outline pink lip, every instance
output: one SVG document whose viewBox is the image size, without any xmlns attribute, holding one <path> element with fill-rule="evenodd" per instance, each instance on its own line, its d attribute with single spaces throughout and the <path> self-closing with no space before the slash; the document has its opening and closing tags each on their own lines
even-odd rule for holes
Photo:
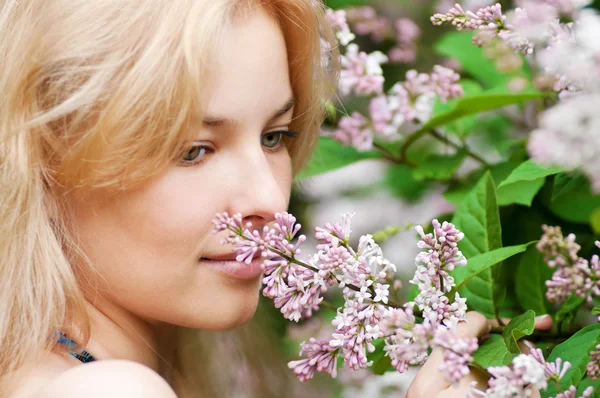
<svg viewBox="0 0 600 398">
<path fill-rule="evenodd" d="M 232 278 L 244 280 L 257 278 L 262 272 L 261 266 L 262 262 L 262 257 L 257 257 L 252 260 L 250 264 L 238 262 L 234 260 L 214 260 L 202 259 L 201 264 L 205 265 Z"/>
</svg>

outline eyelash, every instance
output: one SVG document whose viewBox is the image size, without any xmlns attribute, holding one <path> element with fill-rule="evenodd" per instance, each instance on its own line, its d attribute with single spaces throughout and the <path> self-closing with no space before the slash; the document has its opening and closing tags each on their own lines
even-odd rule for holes
<svg viewBox="0 0 600 398">
<path fill-rule="evenodd" d="M 293 138 L 295 138 L 298 134 L 297 132 L 288 130 L 281 130 L 279 131 L 271 131 L 261 135 L 261 141 L 264 136 L 272 134 L 279 134 L 280 138 L 279 142 L 275 146 L 271 148 L 267 147 L 267 150 L 271 152 L 275 152 L 280 149 L 283 145 L 282 139 L 284 135 Z M 205 150 L 205 152 L 209 152 L 213 150 L 209 146 L 198 143 L 194 143 L 185 151 L 181 157 L 185 156 L 192 150 L 196 148 L 200 148 Z M 180 165 L 184 167 L 188 167 L 197 165 L 205 161 L 205 155 L 199 160 L 180 160 Z"/>
</svg>

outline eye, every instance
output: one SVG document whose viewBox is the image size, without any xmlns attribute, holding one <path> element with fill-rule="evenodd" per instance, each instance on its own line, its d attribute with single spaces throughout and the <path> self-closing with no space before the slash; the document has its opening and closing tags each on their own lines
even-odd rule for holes
<svg viewBox="0 0 600 398">
<path fill-rule="evenodd" d="M 194 165 L 199 163 L 204 160 L 204 159 L 211 149 L 207 146 L 199 143 L 195 143 L 183 153 L 180 161 L 181 165 L 186 166 Z"/>
<path fill-rule="evenodd" d="M 280 143 L 284 135 L 291 137 L 296 137 L 298 133 L 291 131 L 283 130 L 281 131 L 275 131 L 266 133 L 261 136 L 261 144 L 271 149 L 276 148 Z"/>
</svg>

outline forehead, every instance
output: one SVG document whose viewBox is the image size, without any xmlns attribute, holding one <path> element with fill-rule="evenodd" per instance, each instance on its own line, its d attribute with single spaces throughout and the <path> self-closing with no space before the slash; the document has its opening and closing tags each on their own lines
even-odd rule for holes
<svg viewBox="0 0 600 398">
<path fill-rule="evenodd" d="M 215 54 L 211 77 L 208 82 L 208 96 L 206 106 L 206 116 L 227 117 L 245 123 L 270 115 L 293 95 L 289 79 L 287 51 L 283 35 L 275 19 L 260 8 L 255 13 L 234 19 L 230 26 L 225 28 Z"/>
</svg>

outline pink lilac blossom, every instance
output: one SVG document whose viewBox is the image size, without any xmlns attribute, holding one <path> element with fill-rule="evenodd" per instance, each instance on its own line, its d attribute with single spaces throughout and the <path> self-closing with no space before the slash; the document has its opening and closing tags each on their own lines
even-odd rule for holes
<svg viewBox="0 0 600 398">
<path fill-rule="evenodd" d="M 581 169 L 591 181 L 594 192 L 600 192 L 600 134 L 597 133 L 600 128 L 600 116 L 597 110 L 600 103 L 600 93 L 597 94 L 582 94 L 566 100 L 547 110 L 541 116 L 539 128 L 532 132 L 528 142 L 527 149 L 531 157 L 538 163 L 544 165 L 558 165 L 570 170 L 577 168 Z"/>
<path fill-rule="evenodd" d="M 417 269 L 413 279 L 409 282 L 415 284 L 419 287 L 419 293 L 414 301 L 420 310 L 433 312 L 436 320 L 450 325 L 465 319 L 466 309 L 465 299 L 461 299 L 457 292 L 454 303 L 450 304 L 445 294 L 454 286 L 454 280 L 449 273 L 457 266 L 465 266 L 467 262 L 457 246 L 458 242 L 464 238 L 464 234 L 457 230 L 453 224 L 447 222 L 441 223 L 437 220 L 433 220 L 434 234 L 425 234 L 421 226 L 415 227 L 421 238 L 417 246 L 422 250 L 415 259 Z"/>
<path fill-rule="evenodd" d="M 326 20 L 331 27 L 334 31 L 338 40 L 341 44 L 345 46 L 354 40 L 355 36 L 351 31 L 347 23 L 347 15 L 345 10 L 337 10 L 327 9 L 326 14 Z"/>
<path fill-rule="evenodd" d="M 547 380 L 545 374 L 545 367 L 530 355 L 521 354 L 513 359 L 512 368 L 507 366 L 495 367 L 489 367 L 487 370 L 493 377 L 489 379 L 488 384 L 489 388 L 485 392 L 472 388 L 469 394 L 470 397 L 487 397 L 491 398 L 512 397 L 525 397 L 531 395 L 531 388 L 535 388 L 539 390 L 547 388 Z"/>
<path fill-rule="evenodd" d="M 568 390 L 566 390 L 558 394 L 555 398 L 576 398 L 577 396 L 577 390 L 575 386 L 571 385 Z M 590 386 L 585 389 L 579 397 L 580 398 L 587 398 L 591 397 L 594 391 L 593 387 Z"/>
<path fill-rule="evenodd" d="M 439 366 L 439 370 L 444 374 L 447 380 L 457 387 L 459 381 L 470 373 L 468 364 L 474 360 L 471 354 L 478 349 L 478 343 L 477 338 L 464 338 L 458 337 L 456 333 L 451 329 L 440 327 L 437 331 L 432 343 L 433 347 L 439 348 L 443 348 L 443 363 Z"/>
<path fill-rule="evenodd" d="M 568 24 L 553 23 L 549 27 L 551 31 L 547 46 L 536 53 L 536 60 L 545 73 L 554 75 L 557 79 L 557 89 L 567 89 L 571 91 L 583 91 L 591 94 L 600 92 L 600 47 L 597 39 L 600 32 L 600 16 L 596 10 L 586 9 L 579 12 L 574 23 Z"/>
<path fill-rule="evenodd" d="M 342 290 L 345 301 L 332 322 L 335 329 L 330 339 L 318 340 L 312 339 L 302 344 L 301 354 L 306 358 L 290 362 L 289 366 L 301 381 L 309 380 L 317 372 L 326 372 L 335 377 L 337 358 L 342 356 L 345 366 L 354 370 L 364 369 L 372 364 L 367 358 L 367 353 L 375 351 L 374 340 L 385 337 L 385 352 L 392 360 L 392 365 L 401 373 L 410 365 L 423 363 L 430 348 L 442 349 L 445 361 L 441 368 L 453 381 L 469 372 L 467 364 L 471 359 L 470 355 L 476 348 L 476 342 L 460 339 L 448 329 L 465 317 L 466 308 L 465 301 L 457 294 L 452 304 L 436 289 L 454 283 L 447 273 L 457 266 L 464 265 L 464 258 L 457 249 L 457 243 L 465 236 L 451 224 L 433 221 L 434 234 L 424 234 L 423 229 L 418 227 L 422 239 L 419 245 L 426 253 L 419 257 L 417 275 L 424 272 L 435 280 L 446 279 L 446 285 L 428 282 L 435 296 L 434 300 L 424 297 L 420 304 L 423 309 L 424 322 L 416 323 L 411 302 L 404 310 L 390 305 L 389 292 L 391 277 L 396 270 L 395 266 L 383 257 L 381 249 L 370 235 L 361 236 L 356 251 L 348 245 L 352 231 L 350 222 L 353 214 L 343 214 L 341 223 L 328 224 L 314 229 L 319 251 L 304 262 L 298 258 L 300 245 L 305 239 L 304 235 L 299 235 L 300 227 L 294 216 L 288 213 L 276 213 L 274 226 L 251 232 L 252 223 L 243 224 L 242 215 L 222 213 L 213 219 L 215 233 L 228 232 L 228 237 L 222 242 L 232 244 L 241 262 L 250 255 L 263 257 L 264 285 L 263 295 L 273 299 L 275 305 L 287 319 L 294 321 L 309 317 L 318 309 L 327 288 L 337 283 Z"/>
<path fill-rule="evenodd" d="M 473 42 L 480 46 L 486 43 L 490 37 L 497 37 L 509 44 L 514 50 L 527 54 L 533 54 L 533 43 L 526 38 L 516 33 L 513 26 L 507 21 L 507 16 L 503 14 L 500 3 L 478 9 L 476 12 L 466 11 L 458 3 L 445 14 L 437 13 L 430 18 L 432 23 L 438 26 L 448 24 L 455 26 L 459 30 L 476 30 L 480 32 L 474 36 Z"/>
<path fill-rule="evenodd" d="M 447 68 L 437 65 L 431 74 L 419 73 L 413 69 L 406 73 L 406 80 L 395 84 L 389 91 L 387 95 L 378 96 L 372 99 L 369 106 L 370 117 L 372 121 L 372 130 L 377 137 L 385 141 L 392 141 L 397 140 L 414 131 L 418 125 L 425 122 L 431 118 L 436 95 L 443 102 L 462 96 L 464 92 L 462 86 L 456 82 L 461 78 L 458 74 Z"/>
<path fill-rule="evenodd" d="M 341 56 L 341 64 L 342 68 L 340 73 L 339 90 L 342 95 L 346 96 L 352 93 L 361 96 L 382 94 L 383 86 L 384 79 L 382 70 L 380 65 L 388 61 L 387 56 L 379 51 L 375 51 L 369 54 L 360 51 L 358 45 L 352 43 L 347 46 L 345 54 Z"/>
<path fill-rule="evenodd" d="M 330 346 L 329 341 L 324 340 L 318 341 L 312 337 L 308 342 L 302 342 L 301 347 L 300 356 L 305 355 L 306 358 L 288 363 L 288 367 L 292 369 L 298 380 L 303 381 L 309 380 L 313 377 L 315 372 L 324 372 L 329 373 L 334 379 L 337 375 L 337 358 L 339 354 L 339 349 Z"/>
<path fill-rule="evenodd" d="M 593 351 L 590 352 L 590 361 L 587 365 L 586 369 L 588 377 L 592 379 L 596 379 L 600 378 L 600 344 L 598 344 Z"/>
<path fill-rule="evenodd" d="M 359 113 L 355 111 L 349 116 L 343 116 L 338 123 L 335 131 L 333 132 L 332 137 L 336 140 L 348 146 L 351 146 L 360 151 L 366 151 L 373 148 L 373 131 L 371 128 L 367 119 Z"/>
<path fill-rule="evenodd" d="M 600 258 L 595 254 L 589 261 L 578 256 L 580 246 L 575 243 L 575 234 L 570 234 L 564 239 L 560 227 L 550 227 L 543 225 L 544 234 L 536 246 L 539 251 L 544 254 L 544 259 L 551 268 L 556 268 L 551 280 L 546 281 L 547 291 L 546 296 L 550 302 L 562 302 L 568 299 L 574 293 L 590 302 L 594 296 L 600 296 Z M 595 241 L 596 246 L 600 248 L 600 241 Z"/>
<path fill-rule="evenodd" d="M 355 32 L 360 35 L 370 35 L 375 42 L 380 42 L 391 35 L 391 25 L 388 19 L 377 14 L 376 10 L 368 6 L 362 6 L 360 7 L 350 7 L 346 8 L 346 17 Z"/>
<path fill-rule="evenodd" d="M 396 32 L 396 45 L 388 51 L 388 56 L 391 63 L 402 63 L 407 64 L 412 63 L 416 60 L 417 50 L 417 41 L 421 36 L 421 30 L 417 24 L 408 18 L 400 18 L 395 21 L 394 25 Z"/>
</svg>

